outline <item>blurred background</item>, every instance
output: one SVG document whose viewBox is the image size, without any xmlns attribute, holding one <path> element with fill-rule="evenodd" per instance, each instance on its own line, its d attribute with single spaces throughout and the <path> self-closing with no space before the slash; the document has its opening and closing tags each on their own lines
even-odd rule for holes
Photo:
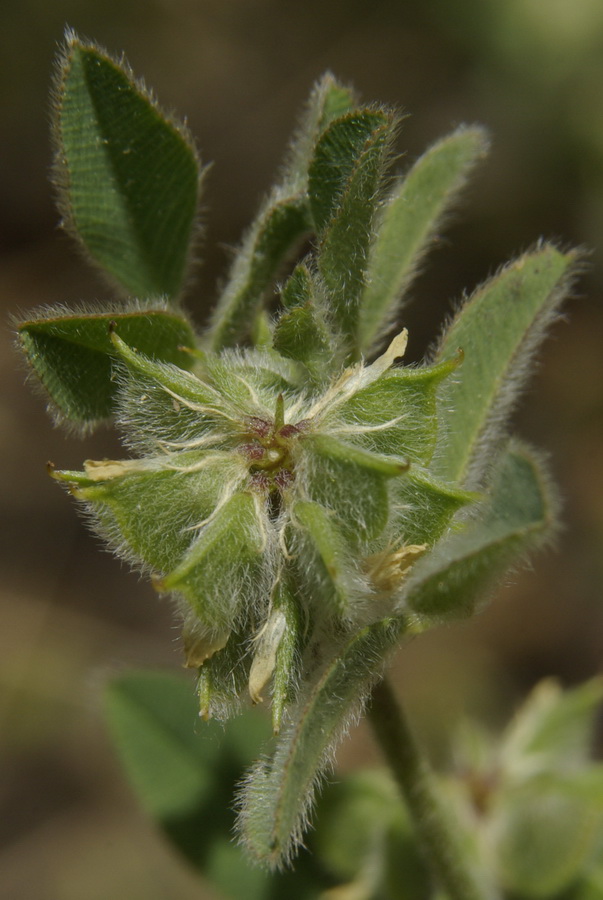
<svg viewBox="0 0 603 900">
<path fill-rule="evenodd" d="M 406 167 L 434 140 L 461 122 L 482 122 L 492 133 L 492 150 L 413 289 L 414 302 L 404 317 L 411 334 L 410 359 L 420 360 L 455 300 L 541 236 L 589 251 L 588 267 L 541 357 L 541 365 L 515 417 L 522 436 L 546 449 L 563 498 L 565 526 L 555 549 L 539 556 L 532 571 L 520 571 L 476 620 L 438 630 L 401 650 L 394 672 L 399 691 L 437 758 L 458 716 L 466 712 L 499 726 L 533 682 L 550 674 L 571 685 L 601 670 L 603 659 L 603 268 L 603 5 L 597 0 L 319 0 L 293 4 L 266 0 L 6 0 L 0 5 L 2 142 L 0 176 L 0 302 L 2 306 L 0 422 L 2 509 L 0 604 L 0 896 L 17 900 L 185 899 L 213 896 L 168 848 L 136 805 L 111 749 L 102 717 L 102 684 L 110 673 L 141 665 L 179 669 L 181 659 L 172 612 L 150 587 L 112 559 L 86 530 L 69 500 L 44 473 L 48 458 L 63 468 L 79 467 L 82 460 L 121 453 L 109 430 L 82 441 L 53 429 L 41 399 L 24 384 L 25 372 L 13 348 L 9 315 L 25 315 L 40 304 L 108 298 L 109 290 L 59 230 L 49 182 L 48 89 L 54 55 L 66 24 L 127 58 L 167 107 L 188 120 L 204 161 L 213 163 L 205 181 L 203 261 L 188 306 L 201 323 L 236 242 L 271 183 L 302 104 L 314 80 L 328 68 L 368 99 L 395 105 L 407 113 L 400 140 L 400 167 Z M 360 727 L 340 750 L 343 769 L 379 760 L 367 730 Z"/>
</svg>

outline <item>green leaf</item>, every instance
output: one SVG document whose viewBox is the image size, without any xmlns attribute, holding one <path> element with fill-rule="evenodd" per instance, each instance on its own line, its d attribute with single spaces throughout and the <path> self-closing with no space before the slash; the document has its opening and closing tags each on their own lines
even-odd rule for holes
<svg viewBox="0 0 603 900">
<path fill-rule="evenodd" d="M 110 323 L 114 322 L 123 339 L 150 357 L 188 370 L 193 364 L 193 357 L 187 350 L 195 347 L 195 337 L 190 325 L 183 317 L 162 309 L 151 309 L 122 313 L 100 314 L 59 314 L 50 309 L 44 316 L 19 323 L 18 330 L 20 343 L 28 361 L 48 393 L 60 419 L 69 421 L 84 428 L 91 428 L 100 420 L 105 419 L 114 412 L 117 386 L 113 374 L 116 351 L 110 339 Z"/>
<path fill-rule="evenodd" d="M 497 802 L 495 810 L 496 861 L 502 886 L 522 897 L 531 898 L 544 898 L 556 897 L 575 882 L 591 861 L 603 824 L 603 766 L 593 766 L 569 776 L 559 773 L 533 779 L 520 788 L 505 791 Z"/>
<path fill-rule="evenodd" d="M 321 310 L 322 304 L 316 302 L 317 298 L 314 281 L 307 267 L 301 263 L 295 269 L 282 292 L 281 298 L 286 311 L 282 314 L 275 325 L 273 341 L 275 350 L 283 356 L 303 364 L 312 383 L 322 384 L 330 372 L 340 362 L 333 356 L 331 335 Z"/>
<path fill-rule="evenodd" d="M 266 721 L 250 712 L 233 722 L 226 734 L 218 723 L 206 723 L 196 727 L 197 713 L 195 697 L 188 680 L 170 673 L 139 671 L 113 678 L 106 688 L 106 713 L 112 736 L 127 775 L 148 813 L 155 819 L 177 849 L 219 889 L 234 900 L 242 895 L 236 891 L 237 885 L 245 883 L 245 896 L 259 900 L 270 896 L 273 879 L 248 865 L 230 840 L 233 817 L 230 806 L 233 787 L 244 769 L 257 754 L 266 732 Z"/>
<path fill-rule="evenodd" d="M 322 227 L 317 222 L 320 240 L 317 264 L 327 293 L 332 320 L 351 359 L 359 357 L 357 342 L 358 302 L 365 283 L 370 247 L 373 240 L 373 225 L 380 200 L 381 179 L 386 164 L 395 126 L 394 116 L 380 113 L 381 123 L 373 129 L 364 142 L 355 141 L 356 156 L 342 162 L 333 159 L 333 174 L 327 179 L 323 160 L 316 159 L 316 168 L 325 180 L 318 197 L 321 207 L 331 206 L 329 218 Z M 348 175 L 343 184 L 337 185 L 337 177 Z"/>
<path fill-rule="evenodd" d="M 68 33 L 66 51 L 61 61 L 56 98 L 56 174 L 59 191 L 59 203 L 65 224 L 94 260 L 130 294 L 142 298 L 166 296 L 177 298 L 184 287 L 198 202 L 199 164 L 193 141 L 183 127 L 166 118 L 146 90 L 134 80 L 130 71 L 93 45 L 82 42 L 72 33 Z"/>
<path fill-rule="evenodd" d="M 329 433 L 343 436 L 353 433 L 355 440 L 368 450 L 379 453 L 397 456 L 425 464 L 429 461 L 435 447 L 437 432 L 436 403 L 436 392 L 440 382 L 454 371 L 458 364 L 458 358 L 436 366 L 415 368 L 407 367 L 392 368 L 371 384 L 357 391 L 341 403 L 337 404 L 324 420 Z"/>
<path fill-rule="evenodd" d="M 558 773 L 578 770 L 586 764 L 591 755 L 595 717 L 603 699 L 603 679 L 595 678 L 575 688 L 564 691 L 556 681 L 548 679 L 539 683 L 522 706 L 505 733 L 499 754 L 500 764 L 504 769 L 506 778 L 512 778 L 514 782 L 531 777 L 536 773 Z"/>
<path fill-rule="evenodd" d="M 486 154 L 487 140 L 483 130 L 478 128 L 461 128 L 430 148 L 415 164 L 408 174 L 396 184 L 379 216 L 376 238 L 372 247 L 366 277 L 366 284 L 360 302 L 359 338 L 361 350 L 369 354 L 386 330 L 391 327 L 400 308 L 402 295 L 413 278 L 438 229 L 443 215 L 456 198 L 474 164 Z"/>
<path fill-rule="evenodd" d="M 200 530 L 199 536 L 178 566 L 156 584 L 159 590 L 176 591 L 186 598 L 202 622 L 209 627 L 219 630 L 232 626 L 241 605 L 252 602 L 254 582 L 261 588 L 259 567 L 265 541 L 264 526 L 259 517 L 256 501 L 250 493 L 240 491 L 219 506 Z"/>
<path fill-rule="evenodd" d="M 409 464 L 400 460 L 383 457 L 326 435 L 312 435 L 304 439 L 304 447 L 308 453 L 306 490 L 310 499 L 331 510 L 336 516 L 340 527 L 352 543 L 376 537 L 384 528 L 388 519 L 388 488 L 385 480 L 398 477 L 406 473 Z"/>
<path fill-rule="evenodd" d="M 290 860 L 307 827 L 317 781 L 331 760 L 333 747 L 341 738 L 371 687 L 380 676 L 383 657 L 396 643 L 405 628 L 402 620 L 395 621 L 387 620 L 363 629 L 331 656 L 318 677 L 306 688 L 297 705 L 291 710 L 289 723 L 278 740 L 272 757 L 256 764 L 246 778 L 240 797 L 240 812 L 238 826 L 242 839 L 250 855 L 268 867 L 275 868 Z"/>
<path fill-rule="evenodd" d="M 212 348 L 218 350 L 235 345 L 249 336 L 255 317 L 260 310 L 275 279 L 292 249 L 309 229 L 307 204 L 303 194 L 283 197 L 281 190 L 276 190 L 265 205 L 249 231 L 233 264 L 228 282 L 221 296 L 213 315 L 209 338 Z"/>
<path fill-rule="evenodd" d="M 213 453 L 205 457 L 203 466 L 199 466 L 201 454 L 197 453 L 179 453 L 148 460 L 116 462 L 105 461 L 93 468 L 88 462 L 84 478 L 70 472 L 53 472 L 55 478 L 76 486 L 72 491 L 77 499 L 88 502 L 101 531 L 118 551 L 128 558 L 166 573 L 176 567 L 196 537 L 195 526 L 213 513 L 225 488 L 238 473 L 230 453 Z"/>
<path fill-rule="evenodd" d="M 567 292 L 576 256 L 572 253 L 564 254 L 545 244 L 539 249 L 516 260 L 478 290 L 460 310 L 445 335 L 437 356 L 438 360 L 452 359 L 461 347 L 464 353 L 464 361 L 455 378 L 442 385 L 439 395 L 440 427 L 444 436 L 435 466 L 436 473 L 447 479 L 464 483 L 469 488 L 478 487 L 491 466 L 493 455 L 500 444 L 507 418 L 530 369 L 532 359 Z"/>
<path fill-rule="evenodd" d="M 459 490 L 434 479 L 427 473 L 415 467 L 411 467 L 406 478 L 394 483 L 392 493 L 393 519 L 395 523 L 393 532 L 401 537 L 406 545 L 433 545 L 441 537 L 455 513 L 465 506 L 480 500 L 480 495 Z"/>
<path fill-rule="evenodd" d="M 303 117 L 299 131 L 294 140 L 290 158 L 286 166 L 286 182 L 296 186 L 300 190 L 305 190 L 307 186 L 308 170 L 314 151 L 316 142 L 321 134 L 333 120 L 347 114 L 355 105 L 355 96 L 353 91 L 337 82 L 331 73 L 326 73 L 315 85 Z"/>
<path fill-rule="evenodd" d="M 496 583 L 510 566 L 549 537 L 555 522 L 555 504 L 539 464 L 525 448 L 515 447 L 504 456 L 489 503 L 481 517 L 467 526 L 465 530 L 440 542 L 429 555 L 423 556 L 414 566 L 402 594 L 404 605 L 427 617 L 439 617 L 466 615 L 472 613 L 479 598 Z"/>
<path fill-rule="evenodd" d="M 330 511 L 315 502 L 297 501 L 292 510 L 292 518 L 297 527 L 293 532 L 297 566 L 299 570 L 299 579 L 306 594 L 312 601 L 317 613 L 321 615 L 337 613 L 337 617 L 346 617 L 353 613 L 358 601 L 364 598 L 359 574 L 353 567 L 348 544 L 343 535 L 340 525 Z"/>
<path fill-rule="evenodd" d="M 333 121 L 320 137 L 316 145 L 313 158 L 309 166 L 309 175 L 308 186 L 312 218 L 318 234 L 322 235 L 340 206 L 350 182 L 364 153 L 380 143 L 380 135 L 390 126 L 391 118 L 389 114 L 376 110 L 367 109 L 353 111 Z"/>
<path fill-rule="evenodd" d="M 414 834 L 414 830 L 396 784 L 386 771 L 366 770 L 341 777 L 326 786 L 320 798 L 316 825 L 309 836 L 310 848 L 319 858 L 321 863 L 341 881 L 358 883 L 365 887 L 364 897 L 382 897 L 389 900 L 427 900 L 431 897 L 430 880 Z M 350 898 L 356 896 L 350 889 Z"/>
</svg>

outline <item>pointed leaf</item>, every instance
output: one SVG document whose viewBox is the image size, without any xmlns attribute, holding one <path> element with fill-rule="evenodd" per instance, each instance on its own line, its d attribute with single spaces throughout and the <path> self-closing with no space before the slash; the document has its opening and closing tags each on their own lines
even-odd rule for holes
<svg viewBox="0 0 603 900">
<path fill-rule="evenodd" d="M 325 230 L 340 204 L 350 180 L 358 166 L 358 161 L 364 152 L 375 143 L 383 129 L 390 125 L 390 116 L 378 110 L 365 109 L 353 111 L 333 121 L 318 140 L 309 169 L 309 186 L 310 206 L 315 227 L 319 235 Z"/>
<path fill-rule="evenodd" d="M 393 116 L 384 117 L 384 123 L 374 130 L 361 147 L 340 195 L 334 197 L 335 204 L 331 217 L 322 232 L 317 263 L 327 294 L 334 326 L 339 330 L 343 344 L 347 347 L 350 358 L 355 359 L 359 356 L 357 344 L 358 302 L 364 286 L 370 248 L 373 238 L 373 224 L 381 198 L 380 193 L 381 182 L 394 132 L 395 122 Z"/>
<path fill-rule="evenodd" d="M 337 361 L 334 357 L 331 346 L 331 335 L 321 311 L 312 277 L 307 267 L 301 263 L 295 269 L 282 292 L 281 299 L 286 311 L 280 317 L 275 326 L 273 339 L 274 347 L 281 355 L 302 363 L 306 370 L 310 381 L 317 384 L 323 383 Z"/>
<path fill-rule="evenodd" d="M 393 485 L 392 504 L 395 508 L 394 517 L 395 522 L 394 533 L 398 534 L 407 545 L 433 545 L 443 534 L 455 513 L 465 506 L 480 500 L 480 495 L 459 490 L 437 480 L 415 467 L 411 467 L 406 477 Z"/>
<path fill-rule="evenodd" d="M 239 831 L 243 842 L 250 854 L 265 865 L 274 868 L 291 859 L 306 830 L 318 780 L 331 761 L 333 748 L 343 735 L 350 721 L 358 712 L 371 687 L 380 676 L 384 657 L 398 641 L 405 628 L 402 620 L 394 621 L 388 620 L 363 629 L 330 658 L 319 677 L 308 687 L 290 715 L 290 721 L 279 739 L 272 757 L 259 762 L 247 776 L 240 797 Z"/>
<path fill-rule="evenodd" d="M 455 378 L 442 385 L 439 400 L 441 427 L 444 438 L 435 469 L 442 477 L 466 483 L 468 487 L 478 486 L 492 463 L 492 454 L 500 442 L 506 420 L 529 371 L 529 364 L 568 289 L 576 254 L 562 254 L 551 246 L 545 246 L 516 260 L 478 290 L 460 310 L 445 335 L 438 353 L 438 360 L 452 359 L 460 347 L 464 352 L 464 361 Z"/>
<path fill-rule="evenodd" d="M 198 201 L 199 164 L 194 145 L 186 130 L 165 117 L 147 91 L 134 80 L 129 70 L 106 55 L 96 46 L 82 42 L 69 32 L 56 94 L 56 169 L 61 211 L 67 227 L 81 242 L 92 258 L 130 294 L 141 298 L 165 296 L 176 298 L 184 286 Z"/>
<path fill-rule="evenodd" d="M 395 478 L 407 472 L 408 464 L 404 461 L 383 457 L 325 435 L 316 435 L 304 439 L 304 448 L 308 451 L 306 485 L 309 498 L 332 510 L 337 517 L 339 526 L 352 543 L 376 537 L 384 528 L 388 519 L 388 490 L 386 479 Z"/>
<path fill-rule="evenodd" d="M 516 782 L 538 773 L 548 772 L 553 773 L 573 771 L 582 768 L 590 757 L 596 715 L 603 699 L 603 679 L 595 678 L 577 687 L 564 691 L 556 681 L 548 679 L 537 685 L 512 721 L 504 736 L 499 757 L 506 776 Z"/>
<path fill-rule="evenodd" d="M 303 117 L 299 131 L 294 140 L 290 159 L 287 164 L 285 182 L 294 185 L 299 189 L 305 189 L 307 185 L 308 170 L 318 138 L 333 120 L 347 114 L 355 106 L 355 97 L 353 91 L 337 82 L 331 73 L 326 73 L 315 85 Z"/>
<path fill-rule="evenodd" d="M 436 390 L 441 381 L 453 372 L 458 364 L 458 358 L 436 366 L 415 368 L 407 367 L 392 368 L 371 384 L 358 390 L 343 402 L 336 405 L 323 421 L 329 433 L 345 438 L 345 434 L 354 434 L 354 440 L 369 450 L 379 453 L 399 456 L 414 461 L 428 463 L 436 443 L 437 428 L 436 409 Z"/>
<path fill-rule="evenodd" d="M 159 590 L 176 591 L 187 599 L 202 622 L 206 625 L 219 631 L 232 625 L 241 604 L 251 602 L 254 594 L 262 589 L 260 563 L 265 541 L 264 526 L 258 515 L 258 505 L 250 493 L 238 492 L 217 508 L 209 520 L 200 530 L 199 536 L 178 566 L 156 584 Z"/>
<path fill-rule="evenodd" d="M 327 616 L 337 612 L 337 617 L 346 617 L 353 613 L 358 600 L 362 600 L 362 584 L 358 572 L 354 569 L 349 548 L 338 523 L 329 511 L 316 502 L 299 501 L 293 506 L 292 517 L 298 527 L 294 533 L 296 560 L 299 571 L 299 578 L 308 596 L 316 605 L 317 611 Z"/>
<path fill-rule="evenodd" d="M 116 354 L 109 335 L 110 322 L 114 322 L 126 341 L 150 357 L 187 369 L 192 366 L 193 357 L 185 350 L 194 348 L 196 339 L 189 323 L 182 317 L 162 309 L 143 310 L 126 313 L 96 314 L 57 314 L 51 309 L 42 317 L 21 322 L 18 326 L 20 344 L 29 362 L 47 391 L 59 417 L 85 428 L 91 427 L 114 412 L 117 385 L 113 377 L 113 360 Z"/>
<path fill-rule="evenodd" d="M 460 616 L 473 612 L 478 599 L 497 582 L 508 568 L 530 550 L 540 545 L 549 536 L 555 521 L 555 505 L 539 465 L 525 448 L 513 448 L 503 459 L 491 499 L 482 518 L 467 527 L 464 531 L 441 542 L 432 553 L 421 558 L 414 566 L 403 593 L 403 604 L 428 617 Z"/>
<path fill-rule="evenodd" d="M 309 228 L 307 204 L 303 194 L 282 197 L 282 190 L 276 190 L 261 211 L 256 221 L 252 226 L 234 262 L 228 281 L 213 315 L 209 338 L 213 349 L 218 350 L 235 345 L 249 336 L 256 315 L 260 310 L 285 260 Z"/>
<path fill-rule="evenodd" d="M 53 472 L 55 478 L 73 486 L 72 492 L 77 499 L 88 503 L 102 533 L 122 556 L 164 573 L 176 567 L 198 534 L 194 527 L 213 513 L 226 487 L 243 473 L 230 453 L 212 453 L 204 455 L 197 453 L 179 453 L 152 459 L 117 462 L 104 462 L 93 467 L 91 462 L 85 464 L 86 473 Z"/>
<path fill-rule="evenodd" d="M 359 331 L 361 350 L 367 354 L 392 325 L 400 309 L 402 295 L 415 275 L 424 255 L 435 235 L 443 214 L 455 200 L 466 179 L 468 172 L 487 149 L 487 140 L 482 128 L 461 128 L 430 148 L 392 191 L 379 217 L 376 238 L 371 250 L 366 279 L 366 286 L 361 297 Z"/>
</svg>

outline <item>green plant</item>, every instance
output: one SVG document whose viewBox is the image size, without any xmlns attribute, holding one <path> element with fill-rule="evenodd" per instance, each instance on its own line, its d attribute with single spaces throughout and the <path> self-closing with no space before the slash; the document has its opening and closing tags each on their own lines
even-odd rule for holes
<svg viewBox="0 0 603 900">
<path fill-rule="evenodd" d="M 439 883 L 451 898 L 495 897 L 498 889 L 480 854 L 472 854 L 449 826 L 445 807 L 386 684 L 379 684 L 386 662 L 401 640 L 452 617 L 471 615 L 508 569 L 549 539 L 555 528 L 555 497 L 538 454 L 508 435 L 509 414 L 576 269 L 576 256 L 543 242 L 489 279 L 460 307 L 424 366 L 401 366 L 408 335 L 396 327 L 409 284 L 441 220 L 488 144 L 481 128 L 460 128 L 434 146 L 400 179 L 389 172 L 399 118 L 387 108 L 361 105 L 353 92 L 328 74 L 316 85 L 277 184 L 241 243 L 208 328 L 198 335 L 182 306 L 195 239 L 201 169 L 193 141 L 185 128 L 165 115 L 125 66 L 70 33 L 60 63 L 54 98 L 55 175 L 64 224 L 122 297 L 100 309 L 47 309 L 18 325 L 20 345 L 47 392 L 56 420 L 85 432 L 113 415 L 131 457 L 85 462 L 82 472 L 51 469 L 50 475 L 67 488 L 116 552 L 150 574 L 158 591 L 173 595 L 182 618 L 185 665 L 197 670 L 199 706 L 203 718 L 225 719 L 270 693 L 275 748 L 250 769 L 239 792 L 238 833 L 251 856 L 273 869 L 291 860 L 306 828 L 318 778 L 329 764 L 334 746 L 373 690 L 372 719 Z M 165 789 L 154 764 L 168 748 L 151 739 L 141 756 L 130 753 L 150 721 L 161 719 L 157 698 L 165 697 L 168 732 L 186 746 L 169 683 L 152 679 L 118 682 L 109 696 L 112 720 L 129 765 L 155 813 L 189 857 L 198 799 L 204 792 L 196 762 L 185 769 L 191 792 Z M 408 864 L 420 870 L 421 896 L 430 896 L 429 880 L 411 850 Z M 407 835 L 405 812 L 398 807 L 395 828 Z"/>
</svg>

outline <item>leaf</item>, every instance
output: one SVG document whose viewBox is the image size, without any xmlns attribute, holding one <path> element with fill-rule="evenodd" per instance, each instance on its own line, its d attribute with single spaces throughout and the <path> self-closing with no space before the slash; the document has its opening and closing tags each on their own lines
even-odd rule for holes
<svg viewBox="0 0 603 900">
<path fill-rule="evenodd" d="M 465 358 L 455 378 L 443 383 L 438 396 L 440 425 L 444 436 L 434 468 L 435 473 L 447 479 L 460 482 L 471 489 L 479 487 L 492 462 L 493 456 L 500 444 L 508 416 L 531 368 L 531 363 L 561 302 L 567 294 L 576 260 L 575 253 L 562 254 L 551 246 L 545 245 L 511 263 L 478 290 L 459 311 L 445 335 L 437 355 L 437 361 L 452 359 L 462 348 Z"/>
<path fill-rule="evenodd" d="M 407 472 L 408 464 L 404 461 L 384 457 L 326 435 L 313 435 L 304 439 L 304 447 L 308 454 L 307 460 L 306 487 L 310 499 L 333 511 L 338 520 L 338 524 L 352 543 L 376 537 L 384 528 L 388 519 L 388 492 L 387 479 L 399 477 Z"/>
<path fill-rule="evenodd" d="M 101 314 L 55 313 L 51 308 L 44 316 L 18 323 L 19 341 L 28 361 L 48 393 L 60 419 L 68 421 L 87 429 L 114 413 L 117 385 L 112 376 L 116 352 L 109 335 L 110 322 L 114 322 L 123 338 L 149 357 L 187 369 L 192 366 L 193 356 L 185 350 L 195 348 L 195 338 L 191 326 L 183 317 L 162 309 L 152 309 L 121 313 Z"/>
<path fill-rule="evenodd" d="M 364 289 L 360 301 L 359 337 L 361 350 L 369 355 L 382 336 L 392 325 L 401 307 L 401 297 L 414 276 L 440 225 L 443 214 L 456 199 L 471 168 L 487 151 L 487 139 L 482 129 L 463 127 L 432 146 L 415 164 L 405 177 L 399 180 L 387 199 L 376 225 L 376 237 L 371 250 Z"/>
<path fill-rule="evenodd" d="M 282 191 L 277 189 L 273 193 L 249 231 L 233 264 L 228 281 L 213 315 L 209 338 L 212 347 L 215 351 L 234 346 L 248 337 L 256 314 L 260 311 L 268 291 L 292 249 L 308 230 L 309 226 L 306 201 L 303 194 L 282 197 Z"/>
<path fill-rule="evenodd" d="M 504 456 L 491 497 L 482 516 L 467 526 L 465 530 L 441 541 L 430 554 L 422 557 L 414 566 L 402 594 L 403 606 L 429 618 L 467 615 L 473 612 L 478 599 L 499 580 L 506 570 L 529 551 L 541 545 L 550 535 L 555 523 L 555 505 L 540 465 L 526 448 L 515 446 Z"/>
<path fill-rule="evenodd" d="M 128 68 L 110 58 L 95 45 L 84 43 L 72 32 L 68 32 L 66 49 L 60 63 L 55 112 L 56 161 L 55 165 L 60 207 L 66 226 L 91 256 L 128 294 L 142 298 L 166 296 L 173 299 L 181 295 L 187 271 L 199 194 L 199 161 L 189 132 L 164 116 L 148 92 L 134 80 Z"/>
<path fill-rule="evenodd" d="M 199 536 L 175 569 L 155 584 L 160 591 L 176 591 L 187 599 L 202 622 L 218 631 L 232 626 L 240 606 L 252 602 L 254 585 L 262 587 L 259 569 L 266 539 L 264 523 L 260 520 L 256 502 L 250 493 L 239 491 L 219 505 L 205 524 L 199 522 Z"/>
<path fill-rule="evenodd" d="M 281 297 L 285 310 L 275 325 L 273 343 L 275 350 L 283 356 L 302 363 L 311 382 L 317 384 L 322 384 L 333 369 L 339 362 L 332 352 L 332 339 L 321 309 L 322 303 L 317 303 L 317 298 L 314 281 L 307 267 L 301 263 L 295 269 L 284 288 Z"/>
<path fill-rule="evenodd" d="M 338 618 L 351 616 L 358 601 L 363 599 L 363 585 L 359 575 L 353 566 L 348 545 L 342 533 L 340 525 L 329 511 L 316 502 L 298 501 L 293 505 L 292 518 L 297 527 L 293 533 L 294 546 L 299 578 L 306 596 L 312 600 L 318 614 L 327 616 L 336 613 Z"/>
<path fill-rule="evenodd" d="M 325 867 L 339 879 L 364 885 L 367 892 L 360 896 L 407 900 L 426 900 L 431 897 L 430 880 L 405 806 L 401 800 L 398 787 L 385 770 L 366 770 L 338 777 L 337 781 L 326 785 L 319 801 L 319 813 L 315 827 L 309 836 L 310 846 Z M 350 899 L 356 895 L 350 890 Z"/>
<path fill-rule="evenodd" d="M 330 203 L 329 218 L 316 223 L 320 241 L 317 263 L 327 293 L 330 313 L 334 327 L 339 331 L 341 344 L 347 348 L 349 359 L 356 359 L 359 355 L 357 343 L 358 301 L 364 286 L 370 248 L 373 238 L 373 225 L 380 200 L 380 187 L 395 129 L 394 116 L 380 113 L 380 121 L 362 143 L 356 139 L 349 144 L 350 157 L 333 158 L 331 171 L 324 166 L 325 161 L 318 156 L 310 173 L 310 188 L 313 175 L 320 173 L 323 179 L 313 210 L 314 216 L 323 216 Z"/>
<path fill-rule="evenodd" d="M 198 721 L 195 697 L 187 680 L 171 673 L 139 671 L 113 678 L 106 688 L 106 714 L 114 742 L 129 778 L 146 810 L 155 819 L 178 850 L 228 897 L 236 898 L 241 895 L 231 891 L 234 883 L 245 881 L 247 897 L 258 898 L 268 897 L 271 878 L 247 865 L 239 852 L 234 852 L 230 837 L 233 816 L 229 809 L 232 788 L 243 769 L 256 755 L 266 731 L 265 721 L 250 712 L 232 724 L 227 733 L 216 723 L 194 724 Z M 221 863 L 228 856 L 228 868 Z"/>
<path fill-rule="evenodd" d="M 85 464 L 86 472 L 84 478 L 73 472 L 52 472 L 53 476 L 59 480 L 75 486 L 71 493 L 89 504 L 102 533 L 122 556 L 164 572 L 174 569 L 197 536 L 194 527 L 213 513 L 226 487 L 238 473 L 229 453 L 212 453 L 205 466 L 198 466 L 201 454 L 197 451 L 152 459 L 101 464 L 92 469 L 90 463 Z"/>
<path fill-rule="evenodd" d="M 314 151 L 316 142 L 323 131 L 336 119 L 351 111 L 356 102 L 354 93 L 351 89 L 340 84 L 331 73 L 326 72 L 315 84 L 302 120 L 299 131 L 293 142 L 290 158 L 287 163 L 285 181 L 305 190 L 307 186 L 308 170 Z"/>
<path fill-rule="evenodd" d="M 111 340 L 123 368 L 118 397 L 119 407 L 119 423 L 128 437 L 130 445 L 144 453 L 156 454 L 158 445 L 166 449 L 185 449 L 202 448 L 208 436 L 213 440 L 212 431 L 217 428 L 220 439 L 236 428 L 232 415 L 232 410 L 222 393 L 194 374 L 173 365 L 155 361 L 129 347 L 114 328 Z"/>
<path fill-rule="evenodd" d="M 318 677 L 310 684 L 290 714 L 290 720 L 277 742 L 273 756 L 258 762 L 249 773 L 240 792 L 238 829 L 243 843 L 252 857 L 269 868 L 277 868 L 290 861 L 306 830 L 318 779 L 330 763 L 333 748 L 343 735 L 352 718 L 358 713 L 370 688 L 380 676 L 384 657 L 404 632 L 404 620 L 387 620 L 363 629 L 333 654 Z"/>
<path fill-rule="evenodd" d="M 594 678 L 577 687 L 564 691 L 556 681 L 548 679 L 539 683 L 523 704 L 504 735 L 499 756 L 506 777 L 513 779 L 514 783 L 537 774 L 577 771 L 589 761 L 596 715 L 603 699 L 603 679 Z"/>
<path fill-rule="evenodd" d="M 556 897 L 571 886 L 590 862 L 596 848 L 603 825 L 603 766 L 593 766 L 571 775 L 555 772 L 548 776 L 533 779 L 519 788 L 503 792 L 495 807 L 496 862 L 501 882 L 505 888 L 525 898 L 545 898 Z"/>
<path fill-rule="evenodd" d="M 308 190 L 313 221 L 318 234 L 322 235 L 340 206 L 351 179 L 358 167 L 358 162 L 362 155 L 379 141 L 382 131 L 390 126 L 390 116 L 378 110 L 365 109 L 352 111 L 333 121 L 318 139 L 309 168 Z"/>
<path fill-rule="evenodd" d="M 247 338 L 257 330 L 255 323 L 270 289 L 282 266 L 303 236 L 311 230 L 312 224 L 307 200 L 308 170 L 318 138 L 334 117 L 348 110 L 354 101 L 353 93 L 327 74 L 317 83 L 285 166 L 282 181 L 270 194 L 244 239 L 212 318 L 208 341 L 214 351 L 233 346 Z"/>
<path fill-rule="evenodd" d="M 392 368 L 370 384 L 354 393 L 325 417 L 324 424 L 330 434 L 343 437 L 347 434 L 354 434 L 354 440 L 367 449 L 376 453 L 394 455 L 424 464 L 428 463 L 435 447 L 437 432 L 436 403 L 436 391 L 441 381 L 455 371 L 459 361 L 457 358 L 436 366 L 415 368 L 407 367 Z"/>
<path fill-rule="evenodd" d="M 455 513 L 465 506 L 481 499 L 479 495 L 454 488 L 433 478 L 425 472 L 413 466 L 406 477 L 393 484 L 391 503 L 394 508 L 393 518 L 394 524 L 393 533 L 400 536 L 406 545 L 433 545 L 444 533 Z"/>
</svg>

